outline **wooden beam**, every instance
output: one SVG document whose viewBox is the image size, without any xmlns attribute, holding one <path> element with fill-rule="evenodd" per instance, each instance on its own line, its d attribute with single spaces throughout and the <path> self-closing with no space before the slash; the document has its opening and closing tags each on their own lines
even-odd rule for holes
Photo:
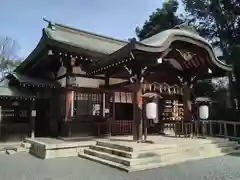
<svg viewBox="0 0 240 180">
<path fill-rule="evenodd" d="M 81 74 L 72 73 L 71 76 L 80 77 L 88 78 L 92 79 L 96 79 L 105 80 L 105 77 L 97 76 L 93 76 L 89 75 Z"/>
</svg>

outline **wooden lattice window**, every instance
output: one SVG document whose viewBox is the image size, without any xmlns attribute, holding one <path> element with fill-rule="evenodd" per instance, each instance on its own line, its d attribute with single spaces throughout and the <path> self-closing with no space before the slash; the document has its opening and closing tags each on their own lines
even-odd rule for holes
<svg viewBox="0 0 240 180">
<path fill-rule="evenodd" d="M 74 95 L 74 116 L 80 116 L 84 115 L 89 116 L 99 116 L 101 115 L 102 103 L 102 94 L 100 93 L 91 93 L 75 92 Z"/>
</svg>

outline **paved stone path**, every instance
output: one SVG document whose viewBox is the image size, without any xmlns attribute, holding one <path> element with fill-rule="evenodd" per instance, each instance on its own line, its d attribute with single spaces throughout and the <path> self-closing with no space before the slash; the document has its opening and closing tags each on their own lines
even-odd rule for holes
<svg viewBox="0 0 240 180">
<path fill-rule="evenodd" d="M 240 180 L 240 155 L 232 155 L 190 162 L 187 162 L 183 164 L 170 166 L 162 168 L 151 170 L 127 173 L 96 163 L 77 157 L 48 160 L 43 160 L 35 158 L 28 154 L 18 153 L 17 154 L 11 155 L 0 154 L 0 179 L 5 180 Z"/>
</svg>

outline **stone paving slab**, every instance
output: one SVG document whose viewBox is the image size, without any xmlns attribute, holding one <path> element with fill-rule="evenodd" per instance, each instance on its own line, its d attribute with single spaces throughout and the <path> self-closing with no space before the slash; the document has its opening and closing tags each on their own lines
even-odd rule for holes
<svg viewBox="0 0 240 180">
<path fill-rule="evenodd" d="M 101 180 L 240 180 L 240 173 L 239 169 L 240 165 L 240 154 L 235 154 L 214 158 L 209 158 L 209 159 L 193 161 L 171 166 L 149 170 L 136 172 L 128 173 L 83 159 L 77 157 L 54 159 L 46 161 L 39 159 L 37 159 L 28 154 L 17 153 L 11 156 L 0 154 L 0 175 L 2 180 L 96 180 L 94 179 Z"/>
</svg>

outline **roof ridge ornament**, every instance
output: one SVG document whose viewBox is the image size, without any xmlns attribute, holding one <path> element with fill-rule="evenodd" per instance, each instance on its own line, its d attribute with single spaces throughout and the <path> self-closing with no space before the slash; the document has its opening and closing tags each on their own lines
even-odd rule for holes
<svg viewBox="0 0 240 180">
<path fill-rule="evenodd" d="M 199 34 L 195 27 L 193 27 L 190 23 L 190 21 L 187 21 L 183 23 L 175 26 L 174 29 L 179 29 L 188 31 L 194 34 L 200 35 Z"/>
<path fill-rule="evenodd" d="M 56 30 L 55 23 L 51 21 L 46 19 L 47 18 L 43 18 L 44 21 L 48 23 L 48 28 L 50 28 L 52 30 Z"/>
</svg>

